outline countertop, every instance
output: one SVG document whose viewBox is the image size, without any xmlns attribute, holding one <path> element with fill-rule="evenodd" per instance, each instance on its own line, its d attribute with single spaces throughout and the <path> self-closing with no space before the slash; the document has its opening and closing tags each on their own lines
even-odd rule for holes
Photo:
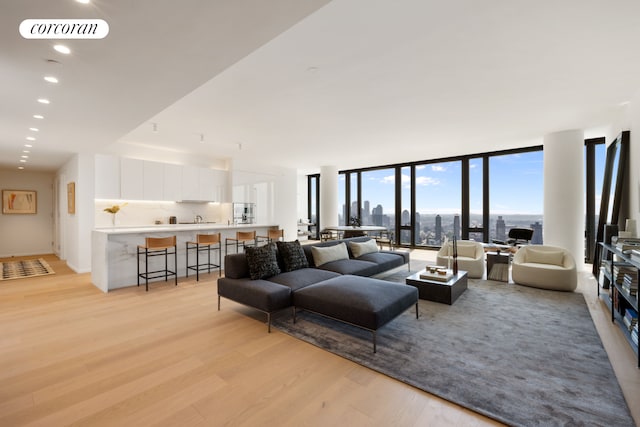
<svg viewBox="0 0 640 427">
<path fill-rule="evenodd" d="M 258 228 L 275 227 L 278 225 L 264 224 L 230 224 L 230 225 L 219 223 L 200 223 L 198 224 L 168 224 L 128 226 L 103 227 L 94 229 L 94 231 L 109 234 L 132 234 L 137 233 L 160 232 L 192 231 L 203 230 L 229 230 L 249 228 Z"/>
</svg>

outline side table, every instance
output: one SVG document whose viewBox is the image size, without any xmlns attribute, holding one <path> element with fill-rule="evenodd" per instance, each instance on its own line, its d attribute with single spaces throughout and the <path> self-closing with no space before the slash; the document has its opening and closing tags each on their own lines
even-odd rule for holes
<svg viewBox="0 0 640 427">
<path fill-rule="evenodd" d="M 493 280 L 507 282 L 509 281 L 509 267 L 511 254 L 508 252 L 486 252 L 487 268 L 487 280 Z"/>
</svg>

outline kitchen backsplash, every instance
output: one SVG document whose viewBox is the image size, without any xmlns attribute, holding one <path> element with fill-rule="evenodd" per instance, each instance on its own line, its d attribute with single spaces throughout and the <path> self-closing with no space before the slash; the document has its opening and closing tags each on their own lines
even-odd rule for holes
<svg viewBox="0 0 640 427">
<path fill-rule="evenodd" d="M 170 215 L 177 217 L 177 222 L 193 222 L 197 214 L 201 216 L 203 222 L 226 223 L 232 219 L 232 205 L 228 203 L 193 203 L 159 202 L 108 200 L 95 200 L 95 228 L 113 226 L 113 214 L 104 211 L 104 209 L 117 205 L 122 206 L 115 218 L 115 226 L 134 226 L 151 225 L 158 221 L 162 224 L 168 224 Z"/>
</svg>

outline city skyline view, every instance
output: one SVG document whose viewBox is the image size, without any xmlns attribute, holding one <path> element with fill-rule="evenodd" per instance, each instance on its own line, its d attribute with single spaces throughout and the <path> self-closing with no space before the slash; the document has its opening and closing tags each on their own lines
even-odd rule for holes
<svg viewBox="0 0 640 427">
<path fill-rule="evenodd" d="M 479 240 L 505 240 L 510 229 L 514 227 L 535 229 L 532 241 L 541 245 L 544 207 L 543 150 L 492 156 L 488 160 L 489 186 L 489 236 L 470 231 L 469 238 Z M 403 166 L 400 170 L 401 187 L 400 194 L 400 225 L 411 226 L 411 212 L 415 212 L 414 242 L 418 245 L 440 245 L 444 237 L 460 237 L 460 218 L 462 211 L 462 161 L 456 161 L 431 163 L 415 166 L 415 207 L 411 205 L 411 166 Z M 363 225 L 381 225 L 395 233 L 396 199 L 396 168 L 391 167 L 359 172 L 362 203 L 357 202 L 358 187 L 357 173 L 349 174 L 350 182 L 346 183 L 347 175 L 342 173 L 339 178 L 339 221 L 341 225 L 349 224 L 345 202 L 346 188 L 348 184 L 351 197 L 349 216 L 359 215 Z M 482 228 L 484 162 L 481 158 L 470 158 L 469 163 L 469 180 L 470 228 Z M 605 148 L 603 144 L 596 147 L 596 188 L 601 190 L 605 156 Z M 396 239 L 403 243 L 411 243 L 410 230 L 403 229 Z M 597 199 L 599 203 L 600 195 L 598 190 Z"/>
<path fill-rule="evenodd" d="M 490 163 L 491 186 L 490 190 L 491 212 L 497 214 L 543 214 L 543 152 L 534 152 L 492 157 Z M 461 161 L 428 164 L 416 166 L 416 212 L 423 214 L 461 213 Z M 385 212 L 393 212 L 395 205 L 395 172 L 393 168 L 362 172 L 362 190 L 363 200 L 369 200 L 372 205 L 382 205 Z M 470 162 L 471 213 L 482 213 L 482 160 L 473 158 Z M 409 189 L 410 183 L 409 167 L 405 167 L 401 176 L 403 192 Z M 345 175 L 341 174 L 339 180 L 339 200 L 344 203 Z M 375 197 L 364 197 L 375 193 Z"/>
</svg>

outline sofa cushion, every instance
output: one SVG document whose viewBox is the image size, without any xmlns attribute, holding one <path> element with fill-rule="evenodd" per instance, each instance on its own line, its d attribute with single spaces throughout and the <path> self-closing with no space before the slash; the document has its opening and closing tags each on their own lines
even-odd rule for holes
<svg viewBox="0 0 640 427">
<path fill-rule="evenodd" d="M 277 241 L 276 243 L 279 254 L 282 260 L 285 272 L 288 272 L 308 267 L 308 261 L 298 239 L 292 242 L 285 242 Z"/>
<path fill-rule="evenodd" d="M 357 259 L 339 259 L 341 260 L 332 261 L 324 264 L 316 268 L 335 272 L 343 275 L 350 274 L 348 275 L 367 276 L 375 275 L 380 272 L 379 267 L 376 263 Z"/>
<path fill-rule="evenodd" d="M 530 247 L 526 249 L 526 253 L 525 262 L 527 263 L 548 264 L 553 265 L 562 266 L 564 261 L 564 253 L 561 251 L 555 251 L 537 250 Z"/>
<path fill-rule="evenodd" d="M 236 254 L 229 254 L 225 256 L 224 267 L 225 277 L 235 279 L 246 278 L 250 276 L 249 269 L 245 253 L 240 253 Z"/>
<path fill-rule="evenodd" d="M 303 268 L 296 270 L 287 272 L 283 272 L 275 276 L 271 277 L 267 280 L 283 285 L 289 288 L 293 291 L 295 291 L 306 286 L 320 282 L 329 279 L 340 276 L 340 274 L 335 272 L 313 268 Z"/>
<path fill-rule="evenodd" d="M 357 258 L 363 255 L 371 253 L 378 252 L 378 246 L 376 241 L 372 239 L 365 242 L 355 242 L 353 241 L 349 242 L 349 246 L 353 255 L 353 257 Z"/>
<path fill-rule="evenodd" d="M 266 312 L 270 312 L 291 306 L 291 289 L 285 286 L 266 280 L 234 279 L 224 277 L 218 279 L 218 294 L 221 296 Z"/>
<path fill-rule="evenodd" d="M 369 253 L 361 256 L 356 260 L 373 262 L 378 266 L 378 270 L 375 274 L 383 272 L 406 264 L 405 257 L 399 253 L 395 253 L 385 252 L 379 251 L 381 252 Z"/>
<path fill-rule="evenodd" d="M 418 302 L 418 288 L 376 279 L 357 277 L 346 275 L 311 285 L 293 293 L 293 301 L 295 306 L 317 312 L 324 315 L 372 330 L 376 330 L 387 323 Z"/>
<path fill-rule="evenodd" d="M 458 256 L 463 257 L 471 258 L 472 259 L 476 257 L 476 245 L 456 244 L 457 248 Z"/>
<path fill-rule="evenodd" d="M 248 265 L 250 278 L 254 280 L 267 278 L 280 273 L 280 269 L 278 265 L 275 247 L 275 243 L 271 243 L 260 247 L 245 247 L 246 258 Z"/>
<path fill-rule="evenodd" d="M 349 255 L 345 244 L 346 243 L 342 242 L 336 245 L 325 247 L 315 247 L 315 246 L 311 248 L 313 256 L 315 266 L 319 267 L 324 264 L 334 261 L 340 260 L 349 259 Z"/>
</svg>

